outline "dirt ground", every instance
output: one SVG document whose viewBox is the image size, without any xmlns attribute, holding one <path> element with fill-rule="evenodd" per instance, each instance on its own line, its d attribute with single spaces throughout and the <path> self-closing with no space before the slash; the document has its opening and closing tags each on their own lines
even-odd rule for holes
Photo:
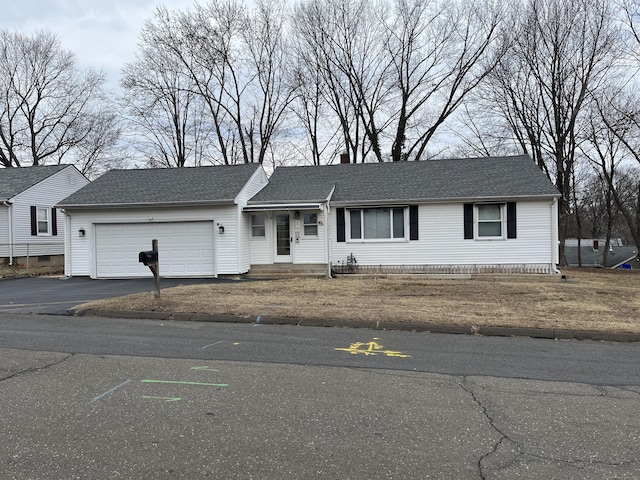
<svg viewBox="0 0 640 480">
<path fill-rule="evenodd" d="M 11 278 L 29 276 L 64 275 L 64 266 L 31 267 L 28 269 L 23 265 L 13 265 L 11 266 L 4 263 L 0 263 L 0 278 Z"/>
<path fill-rule="evenodd" d="M 162 290 L 161 299 L 155 300 L 152 292 L 93 302 L 79 306 L 80 309 L 144 310 L 154 311 L 304 318 L 323 318 L 397 322 L 566 329 L 640 333 L 640 271 L 586 270 L 563 270 L 566 280 L 556 276 L 491 276 L 468 279 L 408 278 L 351 278 L 321 279 L 299 278 L 283 280 L 240 282 L 229 284 L 183 286 Z"/>
</svg>

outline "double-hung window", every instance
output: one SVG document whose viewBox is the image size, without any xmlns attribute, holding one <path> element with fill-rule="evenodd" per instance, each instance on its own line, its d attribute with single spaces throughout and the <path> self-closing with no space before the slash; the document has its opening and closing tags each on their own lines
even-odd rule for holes
<svg viewBox="0 0 640 480">
<path fill-rule="evenodd" d="M 405 239 L 405 210 L 402 206 L 393 208 L 375 208 L 353 209 L 349 210 L 350 219 L 349 223 L 350 227 L 350 239 L 357 240 Z"/>
<path fill-rule="evenodd" d="M 317 213 L 303 213 L 303 230 L 305 236 L 318 236 L 318 217 Z"/>
<path fill-rule="evenodd" d="M 46 207 L 41 207 L 32 205 L 30 208 L 30 222 L 31 236 L 57 236 L 57 225 L 56 208 Z"/>
<path fill-rule="evenodd" d="M 37 210 L 37 235 L 50 235 L 50 219 L 49 217 L 50 213 L 50 209 L 46 208 L 38 207 Z"/>
<path fill-rule="evenodd" d="M 478 204 L 476 206 L 478 215 L 477 216 L 477 234 L 478 238 L 503 238 L 503 216 L 504 204 Z"/>
<path fill-rule="evenodd" d="M 252 237 L 256 238 L 265 237 L 265 214 L 251 214 L 251 225 Z"/>
<path fill-rule="evenodd" d="M 464 227 L 464 239 L 492 240 L 493 239 L 517 239 L 517 206 L 516 202 L 507 202 L 505 203 L 496 203 L 476 204 L 468 203 L 463 205 Z"/>
</svg>

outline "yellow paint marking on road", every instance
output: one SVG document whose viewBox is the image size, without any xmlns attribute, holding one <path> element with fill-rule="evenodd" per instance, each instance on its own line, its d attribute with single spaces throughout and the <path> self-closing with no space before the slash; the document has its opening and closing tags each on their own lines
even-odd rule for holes
<svg viewBox="0 0 640 480">
<path fill-rule="evenodd" d="M 375 341 L 368 342 L 357 342 L 353 343 L 347 348 L 335 348 L 335 350 L 348 352 L 354 355 L 361 354 L 368 356 L 374 356 L 380 354 L 390 357 L 408 358 L 411 356 L 398 351 L 388 350 L 384 350 L 384 347 Z M 374 338 L 374 340 L 378 340 L 378 338 Z"/>
</svg>

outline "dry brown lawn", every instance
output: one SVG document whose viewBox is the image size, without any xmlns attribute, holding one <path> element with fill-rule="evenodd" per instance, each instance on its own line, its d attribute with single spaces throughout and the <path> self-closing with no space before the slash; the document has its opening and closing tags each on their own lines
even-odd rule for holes
<svg viewBox="0 0 640 480">
<path fill-rule="evenodd" d="M 27 270 L 26 266 L 22 265 L 8 265 L 4 263 L 0 263 L 0 278 L 11 278 L 29 276 L 64 275 L 64 266 L 48 266 L 36 267 L 32 266 Z"/>
<path fill-rule="evenodd" d="M 640 271 L 582 270 L 564 270 L 567 278 L 528 276 L 477 277 L 470 279 L 405 278 L 353 278 L 321 279 L 299 278 L 283 280 L 242 282 L 211 285 L 183 286 L 162 290 L 160 299 L 155 301 L 152 291 L 118 298 L 96 301 L 76 307 L 81 309 L 142 310 L 152 311 L 274 317 L 319 318 L 416 323 L 568 329 L 640 333 Z"/>
</svg>

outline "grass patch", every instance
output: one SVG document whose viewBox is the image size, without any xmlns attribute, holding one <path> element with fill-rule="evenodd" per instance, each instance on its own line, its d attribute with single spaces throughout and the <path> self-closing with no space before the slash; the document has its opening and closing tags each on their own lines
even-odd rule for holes
<svg viewBox="0 0 640 480">
<path fill-rule="evenodd" d="M 91 302 L 76 307 L 82 309 L 136 310 L 230 315 L 315 318 L 486 326 L 546 328 L 640 333 L 640 271 L 582 270 L 565 270 L 568 282 L 556 277 L 519 276 L 481 277 L 465 280 L 456 279 L 402 278 L 351 278 L 321 279 L 303 278 L 210 285 L 181 286 L 162 290 L 161 298 L 157 301 L 150 292 Z"/>
</svg>

